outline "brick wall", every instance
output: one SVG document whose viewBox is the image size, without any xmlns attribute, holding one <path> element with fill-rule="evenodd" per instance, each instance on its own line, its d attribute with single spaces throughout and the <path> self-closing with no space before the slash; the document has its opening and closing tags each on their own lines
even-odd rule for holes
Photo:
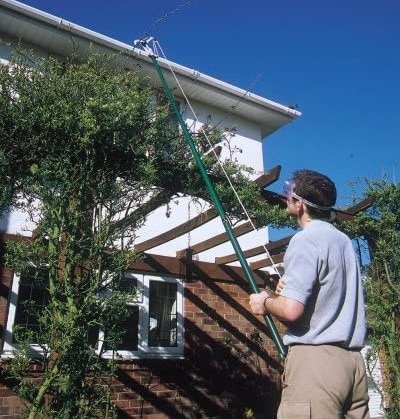
<svg viewBox="0 0 400 419">
<path fill-rule="evenodd" d="M 267 329 L 262 318 L 256 318 L 249 312 L 248 301 L 248 285 L 240 279 L 220 281 L 202 278 L 185 284 L 184 314 L 185 340 L 185 358 L 180 360 L 143 360 L 127 363 L 121 363 L 117 376 L 113 383 L 113 400 L 118 409 L 118 417 L 123 418 L 161 419 L 170 418 L 243 418 L 245 410 L 251 410 L 256 418 L 274 418 L 279 400 L 281 364 L 273 343 L 267 336 Z M 0 384 L 0 418 L 22 418 L 19 399 L 9 390 L 3 372 Z M 10 287 L 11 272 L 4 269 L 1 273 L 0 316 L 0 325 L 4 325 L 6 320 L 8 291 Z"/>
</svg>

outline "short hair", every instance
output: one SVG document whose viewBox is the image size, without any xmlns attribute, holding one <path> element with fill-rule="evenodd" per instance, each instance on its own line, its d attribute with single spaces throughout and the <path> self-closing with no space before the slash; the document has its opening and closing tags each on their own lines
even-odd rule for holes
<svg viewBox="0 0 400 419">
<path fill-rule="evenodd" d="M 337 198 L 337 191 L 334 182 L 327 176 L 312 170 L 303 169 L 295 171 L 293 175 L 294 187 L 293 191 L 300 197 L 320 207 L 325 207 L 330 208 L 334 206 Z M 309 214 L 319 218 L 329 218 L 330 209 L 324 210 L 308 206 Z"/>
</svg>

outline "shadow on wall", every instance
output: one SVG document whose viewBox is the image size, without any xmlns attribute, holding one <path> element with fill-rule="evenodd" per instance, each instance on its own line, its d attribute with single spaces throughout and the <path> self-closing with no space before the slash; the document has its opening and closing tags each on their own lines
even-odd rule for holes
<svg viewBox="0 0 400 419">
<path fill-rule="evenodd" d="M 118 409 L 118 418 L 145 417 L 154 412 L 154 408 L 166 417 L 179 419 L 188 418 L 238 419 L 247 417 L 269 419 L 275 418 L 280 395 L 280 391 L 274 381 L 254 367 L 257 361 L 253 350 L 245 351 L 228 341 L 218 342 L 190 322 L 186 322 L 186 356 L 184 360 L 143 360 L 135 363 L 133 370 L 120 368 L 117 375 L 118 385 L 123 386 L 127 398 L 131 398 L 131 408 Z"/>
<path fill-rule="evenodd" d="M 192 273 L 202 281 L 194 280 L 185 284 L 186 307 L 185 314 L 185 359 L 180 360 L 164 359 L 135 360 L 132 364 L 121 364 L 117 374 L 114 391 L 119 418 L 147 418 L 152 416 L 182 419 L 202 418 L 215 419 L 275 419 L 280 397 L 280 374 L 283 366 L 278 360 L 277 352 L 268 337 L 268 328 L 245 308 L 248 295 L 246 280 L 234 277 L 229 281 L 218 281 L 207 277 L 197 269 Z"/>
</svg>

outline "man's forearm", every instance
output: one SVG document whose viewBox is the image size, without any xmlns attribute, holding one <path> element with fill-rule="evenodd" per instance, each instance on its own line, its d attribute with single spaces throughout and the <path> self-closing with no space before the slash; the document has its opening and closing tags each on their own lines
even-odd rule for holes
<svg viewBox="0 0 400 419">
<path fill-rule="evenodd" d="M 292 322 L 298 320 L 304 312 L 304 305 L 298 301 L 278 295 L 270 295 L 265 291 L 250 295 L 250 305 L 254 314 L 259 315 L 263 315 L 269 313 L 281 321 L 286 322 Z"/>
</svg>

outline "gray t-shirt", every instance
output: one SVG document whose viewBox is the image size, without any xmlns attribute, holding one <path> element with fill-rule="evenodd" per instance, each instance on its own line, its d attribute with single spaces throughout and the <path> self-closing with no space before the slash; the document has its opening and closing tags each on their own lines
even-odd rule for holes
<svg viewBox="0 0 400 419">
<path fill-rule="evenodd" d="M 287 346 L 294 343 L 311 344 L 337 344 L 349 349 L 356 349 L 364 347 L 366 332 L 364 298 L 360 272 L 357 259 L 350 239 L 328 222 L 320 220 L 312 220 L 305 229 L 297 233 L 291 240 L 285 255 L 284 262 L 285 271 L 284 276 L 285 286 L 280 295 L 299 301 L 305 305 L 304 315 L 298 321 L 289 323 L 283 341 Z"/>
</svg>

